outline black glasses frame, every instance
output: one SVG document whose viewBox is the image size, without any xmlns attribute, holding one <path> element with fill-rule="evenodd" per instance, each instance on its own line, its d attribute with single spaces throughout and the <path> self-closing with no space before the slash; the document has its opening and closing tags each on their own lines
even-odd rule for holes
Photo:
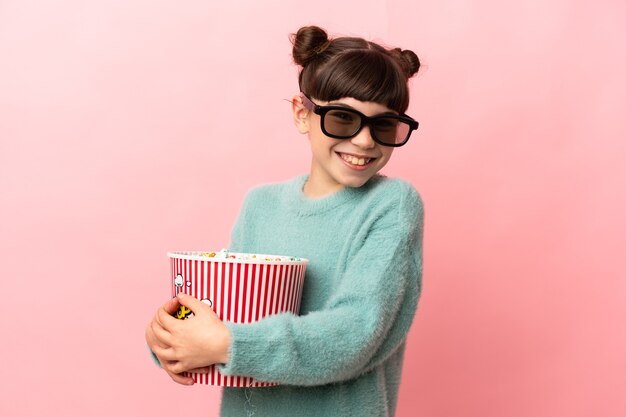
<svg viewBox="0 0 626 417">
<path fill-rule="evenodd" d="M 370 133 L 373 140 L 380 145 L 392 147 L 399 147 L 405 145 L 408 141 L 411 135 L 412 131 L 417 130 L 419 124 L 416 120 L 405 114 L 399 115 L 382 115 L 369 117 L 355 109 L 341 106 L 321 106 L 316 104 L 309 98 L 305 94 L 301 92 L 301 96 L 305 107 L 321 117 L 321 130 L 325 135 L 335 139 L 349 139 L 355 137 L 366 125 L 370 127 Z M 347 111 L 355 114 L 360 117 L 361 122 L 357 130 L 350 135 L 335 135 L 326 131 L 324 120 L 327 113 L 333 110 Z M 379 140 L 376 135 L 374 124 L 377 120 L 390 118 L 395 119 L 405 123 L 410 127 L 404 140 L 398 143 L 390 144 Z"/>
</svg>

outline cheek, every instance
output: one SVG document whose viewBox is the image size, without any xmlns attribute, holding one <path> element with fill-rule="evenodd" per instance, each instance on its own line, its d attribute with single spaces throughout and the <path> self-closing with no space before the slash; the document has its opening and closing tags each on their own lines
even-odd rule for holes
<svg viewBox="0 0 626 417">
<path fill-rule="evenodd" d="M 326 152 L 332 148 L 335 143 L 332 139 L 327 137 L 320 131 L 311 131 L 309 134 L 309 139 L 312 149 L 321 152 Z"/>
<path fill-rule="evenodd" d="M 321 130 L 321 129 L 319 125 L 314 125 L 309 127 L 309 137 L 311 141 L 322 142 L 326 139 L 328 139 Z"/>
<path fill-rule="evenodd" d="M 392 155 L 394 149 L 390 147 L 386 147 L 382 149 L 382 155 L 383 155 L 381 159 L 383 160 L 385 164 L 389 161 Z"/>
</svg>

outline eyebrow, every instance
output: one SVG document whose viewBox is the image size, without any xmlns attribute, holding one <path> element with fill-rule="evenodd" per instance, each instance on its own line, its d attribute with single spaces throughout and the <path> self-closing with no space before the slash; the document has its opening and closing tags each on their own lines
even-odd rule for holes
<svg viewBox="0 0 626 417">
<path fill-rule="evenodd" d="M 363 113 L 353 107 L 344 103 L 340 102 L 330 101 L 327 106 L 333 106 L 344 107 L 344 108 L 353 110 L 358 112 Z M 384 116 L 389 115 L 396 116 L 400 115 L 397 113 L 392 111 L 388 111 L 386 112 L 378 113 L 374 115 L 368 117 Z"/>
</svg>

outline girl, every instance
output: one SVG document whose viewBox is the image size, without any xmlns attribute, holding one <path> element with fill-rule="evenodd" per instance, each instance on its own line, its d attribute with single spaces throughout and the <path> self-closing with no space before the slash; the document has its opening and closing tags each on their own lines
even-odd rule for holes
<svg viewBox="0 0 626 417">
<path fill-rule="evenodd" d="M 423 210 L 420 197 L 409 183 L 377 175 L 389 160 L 394 149 L 405 144 L 419 123 L 404 114 L 409 104 L 408 79 L 419 70 L 419 60 L 412 51 L 389 50 L 360 38 L 342 37 L 331 40 L 320 27 L 303 27 L 293 37 L 293 59 L 302 69 L 299 75 L 300 93 L 291 101 L 295 126 L 300 133 L 308 135 L 312 153 L 310 173 L 282 183 L 258 187 L 249 192 L 233 230 L 230 251 L 285 254 L 309 258 L 301 304 L 301 315 L 279 314 L 248 325 L 220 321 L 209 307 L 184 293 L 161 307 L 146 330 L 146 340 L 166 372 L 179 384 L 193 384 L 192 379 L 181 374 L 186 371 L 203 372 L 206 366 L 218 364 L 221 374 L 251 376 L 258 380 L 280 382 L 279 386 L 260 388 L 224 388 L 221 407 L 222 416 L 245 415 L 246 410 L 260 416 L 391 416 L 395 414 L 405 342 L 416 309 L 421 287 Z M 170 317 L 181 304 L 193 310 L 196 316 L 184 321 Z"/>
</svg>

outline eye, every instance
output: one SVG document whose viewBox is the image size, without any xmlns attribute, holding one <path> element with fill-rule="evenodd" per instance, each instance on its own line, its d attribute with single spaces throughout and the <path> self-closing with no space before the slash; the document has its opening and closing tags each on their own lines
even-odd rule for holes
<svg viewBox="0 0 626 417">
<path fill-rule="evenodd" d="M 332 118 L 334 122 L 344 123 L 349 124 L 353 124 L 357 117 L 358 116 L 353 113 L 346 111 L 338 110 L 334 110 L 330 112 L 329 111 L 328 116 Z"/>
<path fill-rule="evenodd" d="M 396 129 L 398 122 L 396 119 L 388 118 L 384 118 L 382 119 L 377 119 L 375 122 L 375 128 L 380 131 L 391 131 L 395 129 Z"/>
</svg>

